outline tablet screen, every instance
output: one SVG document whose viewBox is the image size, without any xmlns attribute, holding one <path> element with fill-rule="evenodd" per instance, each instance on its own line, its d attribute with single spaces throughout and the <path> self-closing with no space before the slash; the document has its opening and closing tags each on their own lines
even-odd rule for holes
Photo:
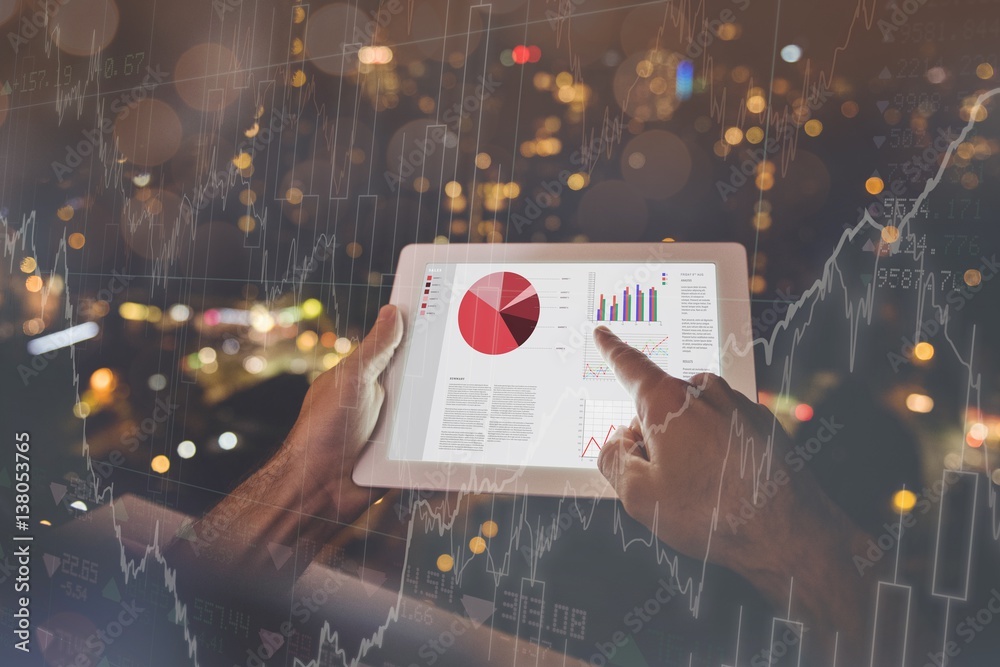
<svg viewBox="0 0 1000 667">
<path fill-rule="evenodd" d="M 398 460 L 514 466 L 594 468 L 601 448 L 616 426 L 631 422 L 635 408 L 594 345 L 592 330 L 603 323 L 669 373 L 686 379 L 699 372 L 720 372 L 719 309 L 716 268 L 714 263 L 580 263 L 426 264 L 406 352 L 404 375 L 390 441 L 389 457 Z"/>
</svg>

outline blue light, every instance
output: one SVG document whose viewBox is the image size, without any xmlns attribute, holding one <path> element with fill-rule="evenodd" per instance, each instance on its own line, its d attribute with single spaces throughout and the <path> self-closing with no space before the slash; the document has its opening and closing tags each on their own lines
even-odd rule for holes
<svg viewBox="0 0 1000 667">
<path fill-rule="evenodd" d="M 780 55 L 783 60 L 790 63 L 794 63 L 801 59 L 802 51 L 800 47 L 794 44 L 789 44 L 781 49 Z"/>
<path fill-rule="evenodd" d="M 691 97 L 692 92 L 694 67 L 692 62 L 685 60 L 678 65 L 676 75 L 676 94 L 680 100 L 685 100 Z"/>
</svg>

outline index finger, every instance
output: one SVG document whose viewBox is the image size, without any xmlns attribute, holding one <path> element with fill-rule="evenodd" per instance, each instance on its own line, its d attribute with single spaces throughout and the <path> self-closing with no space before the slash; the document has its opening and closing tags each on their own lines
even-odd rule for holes
<svg viewBox="0 0 1000 667">
<path fill-rule="evenodd" d="M 622 386 L 632 397 L 638 406 L 642 397 L 664 378 L 669 376 L 644 354 L 621 339 L 605 326 L 600 326 L 594 329 L 594 336 L 598 349 Z"/>
</svg>

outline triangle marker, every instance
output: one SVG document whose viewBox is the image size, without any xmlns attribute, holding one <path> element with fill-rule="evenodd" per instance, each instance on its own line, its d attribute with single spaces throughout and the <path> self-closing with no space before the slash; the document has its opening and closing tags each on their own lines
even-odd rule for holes
<svg viewBox="0 0 1000 667">
<path fill-rule="evenodd" d="M 382 584 L 387 578 L 386 574 L 380 571 L 369 568 L 361 568 L 359 575 L 362 583 L 369 597 L 373 596 L 380 588 Z"/>
<path fill-rule="evenodd" d="M 50 485 L 50 489 L 52 493 L 55 504 L 60 504 L 65 495 L 67 491 L 67 486 L 53 482 Z"/>
<path fill-rule="evenodd" d="M 107 599 L 117 602 L 121 602 L 121 597 L 119 589 L 114 579 L 110 579 L 108 583 L 102 591 L 102 595 Z"/>
<path fill-rule="evenodd" d="M 47 553 L 43 555 L 43 560 L 50 579 L 59 568 L 62 560 L 58 557 Z"/>
<path fill-rule="evenodd" d="M 285 545 L 274 542 L 269 542 L 267 547 L 276 569 L 280 569 L 288 560 L 292 554 L 292 549 Z"/>
<path fill-rule="evenodd" d="M 492 601 L 479 598 L 468 595 L 464 595 L 461 600 L 462 604 L 474 626 L 478 628 L 487 620 L 492 616 L 496 608 Z"/>
</svg>

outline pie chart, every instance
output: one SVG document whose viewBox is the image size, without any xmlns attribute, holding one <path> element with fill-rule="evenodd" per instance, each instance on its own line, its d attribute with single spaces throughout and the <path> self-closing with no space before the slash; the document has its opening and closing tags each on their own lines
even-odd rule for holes
<svg viewBox="0 0 1000 667">
<path fill-rule="evenodd" d="M 485 276 L 474 283 L 463 297 L 459 307 L 458 322 L 460 331 L 467 344 L 480 353 L 492 355 L 504 354 L 515 350 L 527 341 L 537 325 L 540 308 L 538 295 L 533 285 L 521 275 L 511 272 L 497 272 Z"/>
</svg>

